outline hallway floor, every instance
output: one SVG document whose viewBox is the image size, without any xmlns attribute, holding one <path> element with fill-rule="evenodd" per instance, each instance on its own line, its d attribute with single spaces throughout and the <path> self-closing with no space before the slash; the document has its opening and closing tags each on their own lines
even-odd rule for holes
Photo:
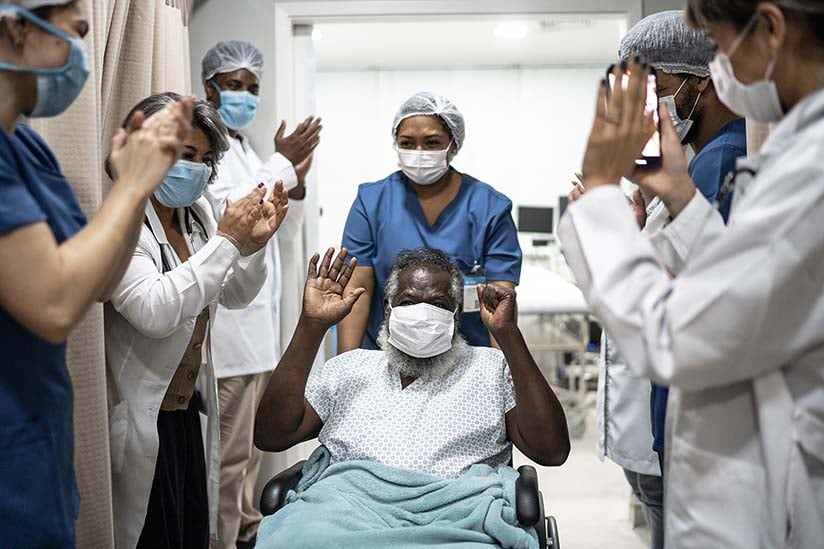
<svg viewBox="0 0 824 549">
<path fill-rule="evenodd" d="M 602 462 L 596 457 L 594 414 L 588 418 L 586 431 L 581 439 L 573 439 L 571 456 L 561 468 L 537 467 L 540 484 L 548 514 L 554 515 L 558 523 L 561 549 L 646 549 L 649 545 L 648 531 L 644 528 L 633 530 L 630 521 L 630 489 L 619 466 L 608 460 Z M 530 462 L 516 450 L 514 460 L 516 467 Z"/>
</svg>

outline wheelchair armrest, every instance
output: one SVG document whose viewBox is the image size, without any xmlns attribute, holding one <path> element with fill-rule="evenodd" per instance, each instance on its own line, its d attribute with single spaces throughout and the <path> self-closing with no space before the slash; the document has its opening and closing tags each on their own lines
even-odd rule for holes
<svg viewBox="0 0 824 549">
<path fill-rule="evenodd" d="M 284 504 L 287 493 L 296 487 L 302 477 L 302 469 L 306 461 L 299 462 L 275 475 L 272 479 L 267 482 L 261 494 L 260 509 L 263 516 L 268 516 L 273 514 L 279 510 Z"/>
<path fill-rule="evenodd" d="M 524 465 L 518 468 L 519 476 L 516 482 L 515 488 L 516 500 L 516 510 L 518 521 L 522 526 L 533 526 L 537 525 L 539 521 L 543 519 L 542 512 L 541 496 L 539 491 L 537 473 L 534 467 L 528 465 Z"/>
</svg>

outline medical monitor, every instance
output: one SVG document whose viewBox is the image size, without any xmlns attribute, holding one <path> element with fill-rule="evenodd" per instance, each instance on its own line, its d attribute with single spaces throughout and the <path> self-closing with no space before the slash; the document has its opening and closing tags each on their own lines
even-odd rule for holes
<svg viewBox="0 0 824 549">
<path fill-rule="evenodd" d="M 518 211 L 518 231 L 524 233 L 554 234 L 554 208 L 550 207 L 541 207 L 519 206 Z"/>
</svg>

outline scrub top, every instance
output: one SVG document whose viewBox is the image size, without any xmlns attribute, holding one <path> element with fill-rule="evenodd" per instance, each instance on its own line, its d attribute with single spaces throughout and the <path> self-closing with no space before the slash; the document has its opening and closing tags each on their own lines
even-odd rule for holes
<svg viewBox="0 0 824 549">
<path fill-rule="evenodd" d="M 403 250 L 425 247 L 440 249 L 446 253 L 456 262 L 463 273 L 469 275 L 477 263 L 488 281 L 507 281 L 518 285 L 521 269 L 522 255 L 518 241 L 516 228 L 511 215 L 512 204 L 510 200 L 487 184 L 463 173 L 457 196 L 445 207 L 432 226 L 428 225 L 420 202 L 411 184 L 402 172 L 398 171 L 383 180 L 361 185 L 346 222 L 342 244 L 358 261 L 358 266 L 373 267 L 376 280 L 376 291 L 372 300 L 367 330 L 361 346 L 366 349 L 378 349 L 377 336 L 384 317 L 384 286 L 396 256 Z M 460 330 L 471 346 L 490 346 L 489 334 L 481 320 L 479 311 L 461 314 Z"/>
<path fill-rule="evenodd" d="M 734 170 L 738 159 L 747 155 L 745 119 L 737 119 L 724 126 L 690 162 L 689 173 L 697 188 L 710 203 L 714 202 L 721 186 L 729 173 Z M 668 397 L 668 387 L 653 383 L 651 395 L 651 415 L 654 441 L 653 448 L 659 456 L 663 456 L 665 443 L 665 420 Z M 719 211 L 726 223 L 729 214 L 732 197 L 731 193 L 719 206 Z"/>
<path fill-rule="evenodd" d="M 40 338 L 17 322 L 0 306 L 0 449 L 0 545 L 7 547 L 74 547 L 74 524 L 79 508 L 79 497 L 75 481 L 73 462 L 72 387 L 66 365 L 66 343 L 52 344 Z M 18 124 L 12 136 L 0 129 L 0 236 L 19 228 L 43 221 L 47 223 L 58 243 L 65 241 L 84 226 L 86 219 L 52 152 L 41 138 L 27 126 Z"/>
</svg>

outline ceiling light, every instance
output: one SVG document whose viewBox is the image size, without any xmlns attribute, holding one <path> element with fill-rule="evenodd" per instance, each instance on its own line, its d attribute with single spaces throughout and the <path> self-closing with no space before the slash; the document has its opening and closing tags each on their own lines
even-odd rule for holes
<svg viewBox="0 0 824 549">
<path fill-rule="evenodd" d="M 524 39 L 530 30 L 526 22 L 505 22 L 503 23 L 499 23 L 495 28 L 494 33 L 496 37 L 504 39 Z"/>
<path fill-rule="evenodd" d="M 313 41 L 317 42 L 322 40 L 323 39 L 323 35 L 320 29 L 316 26 L 314 26 L 312 32 L 311 37 Z"/>
</svg>

